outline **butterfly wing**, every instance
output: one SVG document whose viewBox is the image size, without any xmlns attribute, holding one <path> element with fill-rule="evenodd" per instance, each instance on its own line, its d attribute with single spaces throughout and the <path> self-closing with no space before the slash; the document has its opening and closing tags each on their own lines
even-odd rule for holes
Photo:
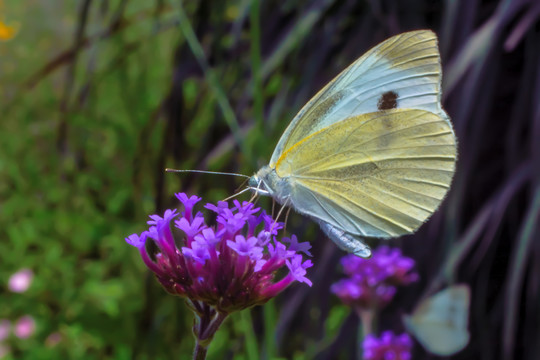
<svg viewBox="0 0 540 360">
<path fill-rule="evenodd" d="M 425 300 L 417 307 L 412 315 L 404 317 L 404 322 L 406 327 L 429 352 L 442 356 L 449 356 L 463 349 L 468 344 L 470 336 L 468 329 L 468 322 L 470 299 L 470 291 L 467 285 L 454 285 L 444 290 Z"/>
<path fill-rule="evenodd" d="M 423 110 L 405 109 L 390 109 L 347 118 L 308 136 L 287 150 L 276 162 L 276 172 L 279 177 L 288 179 L 291 185 L 290 202 L 298 211 L 328 223 L 350 234 L 384 238 L 394 237 L 413 232 L 435 211 L 448 191 L 454 171 L 456 156 L 456 141 L 451 125 L 443 116 Z"/>
<path fill-rule="evenodd" d="M 375 112 L 383 108 L 398 108 L 421 109 L 437 114 L 447 122 L 448 118 L 440 106 L 441 67 L 436 35 L 429 29 L 404 33 L 388 39 L 370 50 L 352 64 L 328 84 L 307 103 L 295 117 L 285 131 L 274 151 L 269 165 L 272 169 L 284 152 L 306 137 L 322 129 L 352 116 Z"/>
</svg>

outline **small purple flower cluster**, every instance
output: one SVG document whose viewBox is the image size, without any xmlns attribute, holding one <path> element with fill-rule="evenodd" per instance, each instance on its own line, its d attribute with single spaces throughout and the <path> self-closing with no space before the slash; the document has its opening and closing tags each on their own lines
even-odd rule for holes
<svg viewBox="0 0 540 360">
<path fill-rule="evenodd" d="M 390 331 L 384 331 L 379 339 L 372 335 L 367 335 L 364 340 L 363 345 L 363 354 L 365 360 L 411 360 L 411 351 L 413 343 L 408 334 L 404 333 L 400 335 L 395 335 Z"/>
<path fill-rule="evenodd" d="M 351 254 L 343 257 L 341 261 L 344 272 L 350 278 L 343 279 L 332 285 L 331 290 L 336 295 L 347 305 L 360 309 L 382 308 L 391 301 L 396 291 L 396 286 L 410 284 L 418 279 L 418 274 L 412 271 L 414 267 L 415 263 L 413 259 L 403 256 L 400 249 L 381 246 L 374 251 L 371 259 L 364 259 Z"/>
<path fill-rule="evenodd" d="M 264 303 L 282 291 L 294 281 L 303 282 L 311 286 L 311 281 L 305 277 L 307 268 L 312 267 L 312 262 L 308 260 L 304 261 L 301 252 L 311 257 L 309 243 L 299 243 L 294 235 L 290 238 L 277 239 L 278 232 L 283 226 L 251 203 L 235 201 L 231 209 L 227 202 L 220 202 L 216 205 L 208 203 L 205 207 L 217 214 L 217 227 L 211 227 L 207 225 L 201 212 L 193 213 L 193 207 L 202 199 L 196 196 L 189 197 L 183 193 L 179 193 L 175 195 L 184 206 L 184 210 L 180 215 L 175 208 L 166 210 L 163 216 L 151 215 L 150 228 L 139 235 L 133 234 L 126 238 L 127 242 L 139 249 L 142 259 L 148 268 L 153 271 L 161 284 L 169 293 L 188 298 L 192 302 L 201 302 L 216 309 L 219 313 L 226 314 Z M 157 252 L 151 256 L 147 251 L 147 241 L 153 242 L 157 247 Z M 172 219 L 176 228 L 182 231 L 177 237 L 182 241 L 176 240 L 171 227 Z M 287 267 L 290 271 L 278 281 L 277 271 Z"/>
</svg>

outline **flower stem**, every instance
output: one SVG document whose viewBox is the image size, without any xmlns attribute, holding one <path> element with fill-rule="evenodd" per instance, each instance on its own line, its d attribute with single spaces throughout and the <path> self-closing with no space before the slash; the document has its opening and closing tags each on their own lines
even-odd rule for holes
<svg viewBox="0 0 540 360">
<path fill-rule="evenodd" d="M 363 309 L 357 308 L 356 311 L 360 319 L 360 327 L 358 335 L 359 335 L 358 343 L 359 345 L 358 351 L 359 359 L 364 359 L 363 353 L 363 349 L 362 345 L 366 336 L 373 333 L 373 329 L 374 311 L 370 309 Z"/>
<path fill-rule="evenodd" d="M 358 309 L 357 312 L 359 316 L 361 321 L 362 331 L 363 335 L 361 336 L 364 337 L 369 334 L 373 333 L 373 325 L 374 315 L 372 310 Z"/>
<path fill-rule="evenodd" d="M 193 354 L 193 360 L 202 360 L 206 359 L 206 355 L 210 344 L 211 343 L 216 332 L 227 316 L 227 313 L 218 312 L 216 309 L 201 302 L 195 301 L 188 301 L 189 306 L 194 311 L 195 318 L 193 330 L 196 340 L 195 348 Z"/>
<path fill-rule="evenodd" d="M 205 360 L 206 358 L 207 353 L 208 349 L 208 346 L 202 346 L 199 340 L 196 340 L 196 343 L 193 355 L 193 360 Z"/>
<path fill-rule="evenodd" d="M 217 313 L 217 314 L 212 321 L 211 321 L 201 337 L 201 339 L 205 339 L 211 340 L 220 326 L 227 316 L 227 314 L 225 313 Z"/>
</svg>

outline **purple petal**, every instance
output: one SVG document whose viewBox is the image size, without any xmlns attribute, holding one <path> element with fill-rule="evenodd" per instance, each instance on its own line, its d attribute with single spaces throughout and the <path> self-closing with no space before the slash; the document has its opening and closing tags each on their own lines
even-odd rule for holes
<svg viewBox="0 0 540 360">
<path fill-rule="evenodd" d="M 213 246 L 220 242 L 221 240 L 222 239 L 215 234 L 213 229 L 209 228 L 206 228 L 201 231 L 203 235 L 196 235 L 195 238 L 196 241 L 202 241 L 207 243 L 208 245 Z"/>
<path fill-rule="evenodd" d="M 254 272 L 259 272 L 267 261 L 268 260 L 262 259 L 258 259 L 260 260 L 257 260 L 254 268 Z"/>
<path fill-rule="evenodd" d="M 292 257 L 296 254 L 294 253 L 296 252 L 287 250 L 285 245 L 278 241 L 275 241 L 275 248 L 270 242 L 268 245 L 268 250 L 271 257 L 277 260 L 284 260 Z"/>
<path fill-rule="evenodd" d="M 125 238 L 125 241 L 129 244 L 135 247 L 140 249 L 140 248 L 144 247 L 146 240 L 147 236 L 147 232 L 143 232 L 140 236 L 136 233 L 129 236 L 130 237 Z"/>
<path fill-rule="evenodd" d="M 272 235 L 269 231 L 263 230 L 261 230 L 257 236 L 259 245 L 263 246 L 267 245 L 270 241 L 272 237 Z"/>
<path fill-rule="evenodd" d="M 351 279 L 344 279 L 334 283 L 331 287 L 331 292 L 343 300 L 352 299 L 358 299 L 369 290 L 362 287 L 361 283 L 354 281 Z"/>
<path fill-rule="evenodd" d="M 249 202 L 245 201 L 241 204 L 238 200 L 234 200 L 233 202 L 235 206 L 234 209 L 236 209 L 238 213 L 240 213 L 245 216 L 247 217 L 256 213 L 261 209 L 259 208 L 255 208 L 254 204 Z"/>
<path fill-rule="evenodd" d="M 197 234 L 198 234 L 201 228 L 204 224 L 204 218 L 202 217 L 195 217 L 191 223 L 185 218 L 183 217 L 178 220 L 175 221 L 176 227 L 180 229 L 185 233 L 187 237 L 192 238 Z"/>
<path fill-rule="evenodd" d="M 164 213 L 164 216 L 162 217 L 158 215 L 152 215 L 148 216 L 153 220 L 147 221 L 147 224 L 152 225 L 157 225 L 160 221 L 170 222 L 174 217 L 178 216 L 177 209 L 166 209 Z"/>
<path fill-rule="evenodd" d="M 194 205 L 198 203 L 202 198 L 198 197 L 194 195 L 190 197 L 186 196 L 188 195 L 184 193 L 176 193 L 175 195 L 179 201 L 183 204 L 186 209 L 192 209 Z"/>
<path fill-rule="evenodd" d="M 382 333 L 380 338 L 378 338 L 373 335 L 367 335 L 363 342 L 364 358 L 367 360 L 410 360 L 411 356 L 412 342 L 405 344 L 402 340 L 405 333 L 399 336 L 395 335 L 390 331 L 386 331 Z"/>
<path fill-rule="evenodd" d="M 286 261 L 287 266 L 290 270 L 291 274 L 297 281 L 307 283 L 310 287 L 312 284 L 312 282 L 304 276 L 307 272 L 305 270 L 313 265 L 310 259 L 302 263 L 302 255 L 295 255 L 291 261 L 287 260 Z"/>
<path fill-rule="evenodd" d="M 197 241 L 191 242 L 191 248 L 187 247 L 182 247 L 182 252 L 185 256 L 194 260 L 202 264 L 206 262 L 207 259 L 210 259 L 210 254 L 206 243 L 202 243 Z"/>
<path fill-rule="evenodd" d="M 289 250 L 292 250 L 298 253 L 302 252 L 308 256 L 312 257 L 312 254 L 308 251 L 310 250 L 312 246 L 309 242 L 305 242 L 299 243 L 296 236 L 292 234 L 291 238 L 283 238 L 282 242 L 283 241 L 289 242 Z"/>
<path fill-rule="evenodd" d="M 211 203 L 207 203 L 204 207 L 218 214 L 222 214 L 221 213 L 224 209 L 228 209 L 228 203 L 224 201 L 219 201 L 217 204 L 217 206 Z"/>
<path fill-rule="evenodd" d="M 237 235 L 234 242 L 230 240 L 227 240 L 227 245 L 239 254 L 245 256 L 249 256 L 255 249 L 257 242 L 257 238 L 253 237 L 246 239 L 241 235 Z M 261 252 L 262 254 L 262 248 L 260 248 Z"/>
</svg>

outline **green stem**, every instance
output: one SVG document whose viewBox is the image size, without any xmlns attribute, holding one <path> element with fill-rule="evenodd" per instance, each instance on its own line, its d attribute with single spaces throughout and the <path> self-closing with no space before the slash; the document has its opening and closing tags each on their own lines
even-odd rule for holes
<svg viewBox="0 0 540 360">
<path fill-rule="evenodd" d="M 263 306 L 264 324 L 264 330 L 265 344 L 266 354 L 268 359 L 272 359 L 276 358 L 276 342 L 275 333 L 276 321 L 277 317 L 276 308 L 273 299 Z"/>
<path fill-rule="evenodd" d="M 252 324 L 252 320 L 251 316 L 250 309 L 247 309 L 241 312 L 241 319 L 242 327 L 246 341 L 246 346 L 247 358 L 250 360 L 256 360 L 259 358 L 258 353 L 259 353 L 256 339 L 254 335 L 254 330 Z"/>
</svg>

